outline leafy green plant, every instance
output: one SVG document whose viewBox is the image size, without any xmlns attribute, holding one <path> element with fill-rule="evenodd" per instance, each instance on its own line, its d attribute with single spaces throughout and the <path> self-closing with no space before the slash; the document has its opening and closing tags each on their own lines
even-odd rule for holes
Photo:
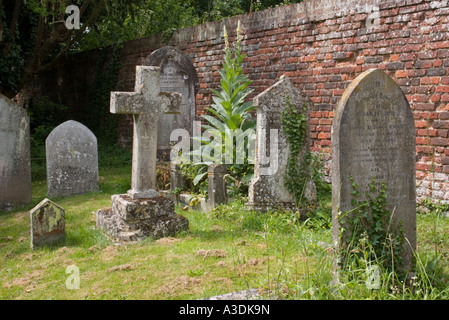
<svg viewBox="0 0 449 320">
<path fill-rule="evenodd" d="M 202 163 L 196 164 L 189 162 L 183 162 L 179 164 L 179 172 L 183 175 L 184 179 L 184 189 L 196 194 L 206 195 L 208 188 L 207 173 L 208 169 L 208 165 Z"/>
<path fill-rule="evenodd" d="M 200 269 L 202 270 L 196 270 L 188 269 L 187 272 L 188 275 L 192 277 L 196 277 L 200 276 L 204 274 L 204 270 Z"/>
<path fill-rule="evenodd" d="M 255 128 L 256 120 L 252 118 L 250 111 L 253 109 L 253 103 L 245 101 L 254 90 L 247 87 L 252 83 L 243 72 L 242 64 L 245 57 L 241 50 L 240 22 L 237 29 L 236 42 L 232 51 L 230 47 L 226 30 L 224 30 L 225 46 L 225 54 L 222 67 L 218 72 L 221 78 L 219 90 L 211 89 L 213 96 L 213 104 L 205 109 L 209 114 L 202 115 L 204 122 L 202 128 L 208 133 L 194 138 L 200 141 L 201 147 L 191 152 L 192 156 L 197 157 L 202 160 L 193 164 L 197 171 L 193 181 L 194 186 L 199 183 L 207 176 L 207 165 L 214 163 L 225 163 L 234 179 L 228 180 L 234 182 L 241 192 L 245 192 L 253 175 L 253 165 L 250 160 L 253 156 L 253 148 L 255 141 Z"/>
<path fill-rule="evenodd" d="M 343 265 L 348 265 L 359 259 L 359 255 L 357 253 L 360 249 L 360 245 L 368 243 L 370 250 L 364 252 L 366 260 L 376 261 L 388 268 L 399 271 L 402 264 L 402 256 L 404 241 L 404 232 L 401 222 L 393 226 L 392 213 L 386 208 L 387 204 L 386 184 L 382 183 L 379 190 L 375 196 L 377 185 L 375 178 L 372 179 L 368 189 L 365 193 L 366 200 L 360 200 L 356 199 L 360 196 L 359 187 L 351 176 L 352 186 L 352 195 L 351 204 L 354 209 L 339 216 L 340 230 L 340 234 L 343 250 L 341 250 L 342 255 Z"/>
<path fill-rule="evenodd" d="M 449 209 L 449 204 L 445 203 L 442 203 L 440 199 L 436 202 L 429 198 L 424 198 L 419 204 L 419 206 L 429 213 L 434 213 L 438 215 L 448 211 Z"/>
<path fill-rule="evenodd" d="M 332 226 L 332 211 L 328 208 L 319 207 L 314 211 L 310 213 L 308 213 L 308 218 L 305 220 L 304 225 L 320 229 L 330 229 Z"/>
<path fill-rule="evenodd" d="M 284 185 L 287 190 L 293 197 L 298 208 L 302 206 L 305 201 L 304 195 L 307 183 L 311 178 L 311 171 L 312 155 L 310 150 L 306 150 L 303 155 L 300 163 L 298 167 L 298 157 L 303 150 L 307 134 L 307 105 L 300 106 L 299 108 L 291 103 L 288 97 L 287 98 L 286 104 L 281 114 L 281 119 L 283 128 L 290 150 L 288 157 L 286 169 L 284 176 Z"/>
</svg>

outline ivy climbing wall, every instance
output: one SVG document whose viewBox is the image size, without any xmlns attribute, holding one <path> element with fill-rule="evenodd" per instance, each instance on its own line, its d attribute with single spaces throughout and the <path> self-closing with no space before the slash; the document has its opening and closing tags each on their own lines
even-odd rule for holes
<svg viewBox="0 0 449 320">
<path fill-rule="evenodd" d="M 218 71 L 224 54 L 223 29 L 225 24 L 232 42 L 239 19 L 241 21 L 243 40 L 243 51 L 247 56 L 244 63 L 244 72 L 253 80 L 254 96 L 275 83 L 284 74 L 313 101 L 310 120 L 311 150 L 323 153 L 328 176 L 330 176 L 331 142 L 331 129 L 334 109 L 345 89 L 356 76 L 370 68 L 381 68 L 399 84 L 413 109 L 416 129 L 417 183 L 417 198 L 429 197 L 449 201 L 449 1 L 410 0 L 307 0 L 301 3 L 252 13 L 175 31 L 168 43 L 163 43 L 160 35 L 125 43 L 121 52 L 121 65 L 115 90 L 132 91 L 134 85 L 135 65 L 142 63 L 151 52 L 165 45 L 177 46 L 189 57 L 197 71 L 200 83 L 196 96 L 197 116 L 212 102 L 211 88 L 216 88 L 219 81 Z M 81 105 L 88 105 L 95 79 L 91 70 L 95 70 L 100 50 L 69 57 L 59 65 L 53 73 L 43 75 L 22 94 L 26 96 L 54 92 L 72 110 L 81 110 Z M 130 143 L 132 128 L 130 118 L 123 117 L 120 122 L 118 135 L 123 146 Z"/>
</svg>

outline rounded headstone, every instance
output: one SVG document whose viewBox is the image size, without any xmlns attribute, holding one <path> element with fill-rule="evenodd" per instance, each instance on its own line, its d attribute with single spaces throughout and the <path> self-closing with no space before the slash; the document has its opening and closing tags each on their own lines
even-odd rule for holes
<svg viewBox="0 0 449 320">
<path fill-rule="evenodd" d="M 369 186 L 374 178 L 378 186 L 382 183 L 386 184 L 387 209 L 392 213 L 392 218 L 396 227 L 400 222 L 404 230 L 404 268 L 408 269 L 412 267 L 413 252 L 416 246 L 416 220 L 415 131 L 413 114 L 405 95 L 395 81 L 380 69 L 370 69 L 361 74 L 348 86 L 336 108 L 332 131 L 333 238 L 335 243 L 339 241 L 340 231 L 338 212 L 343 214 L 352 210 L 352 183 L 356 184 L 360 193 L 358 200 L 366 200 L 365 192 L 369 190 Z"/>
<path fill-rule="evenodd" d="M 97 141 L 95 136 L 87 127 L 76 121 L 69 120 L 56 127 L 49 135 L 46 140 L 47 178 L 47 191 L 49 196 L 66 196 L 86 193 L 92 191 L 98 190 L 99 186 Z"/>
</svg>

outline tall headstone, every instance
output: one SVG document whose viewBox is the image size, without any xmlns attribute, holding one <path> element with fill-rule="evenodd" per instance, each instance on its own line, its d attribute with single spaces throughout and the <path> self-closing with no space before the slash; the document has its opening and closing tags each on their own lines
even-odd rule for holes
<svg viewBox="0 0 449 320">
<path fill-rule="evenodd" d="M 30 211 L 31 241 L 31 248 L 34 249 L 43 246 L 48 245 L 50 246 L 65 241 L 65 210 L 47 198 L 42 201 Z"/>
<path fill-rule="evenodd" d="M 56 127 L 49 135 L 46 140 L 47 182 L 47 192 L 49 197 L 64 196 L 87 193 L 88 192 L 98 190 L 99 186 L 98 157 L 97 144 L 97 140 L 95 136 L 87 127 L 80 123 L 72 120 L 69 120 Z"/>
<path fill-rule="evenodd" d="M 14 102 L 0 94 L 0 210 L 9 210 L 15 206 L 31 202 L 31 180 L 30 157 L 30 145 L 29 120 L 26 110 L 22 108 Z"/>
<path fill-rule="evenodd" d="M 98 210 L 97 215 L 97 227 L 103 229 L 111 236 L 120 240 L 137 240 L 147 237 L 159 238 L 164 236 L 173 235 L 177 232 L 188 228 L 188 219 L 174 212 L 174 203 L 171 199 L 160 196 L 156 188 L 156 161 L 158 126 L 159 116 L 164 113 L 178 113 L 181 102 L 181 95 L 177 93 L 160 91 L 160 67 L 136 66 L 136 73 L 135 92 L 111 92 L 111 113 L 122 114 L 133 114 L 134 123 L 132 173 L 131 188 L 126 195 L 113 195 L 111 199 L 111 208 L 107 210 Z"/>
<path fill-rule="evenodd" d="M 415 129 L 412 111 L 406 98 L 400 87 L 389 76 L 379 69 L 370 69 L 360 75 L 348 86 L 336 108 L 332 131 L 332 163 L 333 237 L 334 243 L 343 244 L 345 233 L 340 239 L 340 226 L 338 212 L 345 213 L 353 209 L 351 203 L 353 187 L 351 176 L 360 193 L 358 200 L 366 200 L 365 193 L 374 177 L 377 185 L 386 183 L 386 191 L 388 210 L 393 213 L 394 229 L 401 223 L 407 240 L 404 242 L 403 261 L 405 270 L 412 268 L 413 252 L 416 246 L 415 138 Z"/>
<path fill-rule="evenodd" d="M 310 147 L 309 128 L 308 122 L 309 116 L 310 102 L 291 82 L 287 77 L 282 76 L 279 81 L 269 88 L 264 91 L 254 98 L 254 104 L 257 114 L 256 147 L 256 154 L 254 172 L 254 176 L 249 187 L 249 197 L 248 206 L 258 210 L 265 211 L 271 209 L 294 209 L 295 205 L 293 197 L 286 189 L 284 185 L 284 180 L 289 152 L 289 148 L 282 124 L 281 114 L 288 101 L 299 109 L 306 105 L 307 133 L 302 150 L 298 156 L 298 165 L 303 157 Z"/>
<path fill-rule="evenodd" d="M 174 47 L 167 46 L 154 51 L 143 64 L 147 66 L 156 66 L 161 68 L 160 81 L 160 90 L 163 92 L 177 92 L 182 94 L 181 106 L 179 114 L 163 114 L 159 116 L 158 137 L 158 159 L 164 161 L 170 161 L 170 147 L 173 142 L 170 141 L 170 135 L 174 129 L 186 129 L 192 137 L 193 133 L 193 122 L 196 118 L 195 98 L 195 94 L 199 87 L 199 80 L 195 69 L 189 58 L 180 50 Z"/>
</svg>

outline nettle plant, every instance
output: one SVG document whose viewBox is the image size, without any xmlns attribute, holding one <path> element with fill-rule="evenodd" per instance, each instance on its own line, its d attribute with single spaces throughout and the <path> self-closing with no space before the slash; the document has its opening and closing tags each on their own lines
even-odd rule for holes
<svg viewBox="0 0 449 320">
<path fill-rule="evenodd" d="M 341 250 L 341 254 L 342 266 L 353 266 L 363 260 L 365 262 L 373 262 L 391 272 L 400 271 L 402 266 L 402 257 L 404 241 L 404 230 L 401 223 L 395 223 L 392 218 L 394 214 L 387 209 L 387 200 L 386 185 L 383 181 L 379 187 L 374 177 L 372 178 L 365 195 L 365 199 L 360 201 L 360 194 L 359 187 L 352 176 L 350 178 L 351 182 L 352 194 L 351 204 L 353 209 L 339 216 L 340 230 L 340 240 L 343 245 L 344 250 Z"/>
</svg>

